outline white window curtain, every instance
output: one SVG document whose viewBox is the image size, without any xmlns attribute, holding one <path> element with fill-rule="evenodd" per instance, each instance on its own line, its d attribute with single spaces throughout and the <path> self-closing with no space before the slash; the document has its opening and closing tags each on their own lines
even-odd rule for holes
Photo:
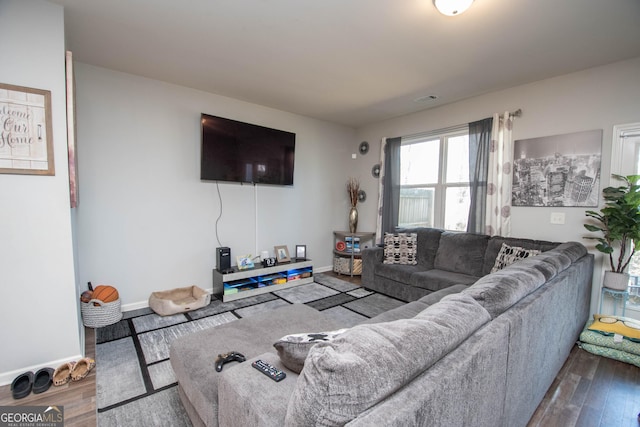
<svg viewBox="0 0 640 427">
<path fill-rule="evenodd" d="M 489 235 L 510 236 L 511 226 L 511 205 L 513 161 L 513 149 L 512 130 L 513 118 L 508 111 L 501 114 L 497 113 L 493 115 L 493 122 L 487 182 L 486 223 L 485 234 Z"/>
<path fill-rule="evenodd" d="M 379 176 L 378 183 L 379 181 L 378 202 L 377 220 L 376 227 L 376 244 L 381 244 L 383 241 L 382 224 L 384 188 L 383 181 L 385 160 L 385 147 L 387 142 L 387 138 L 382 138 L 380 149 Z"/>
</svg>

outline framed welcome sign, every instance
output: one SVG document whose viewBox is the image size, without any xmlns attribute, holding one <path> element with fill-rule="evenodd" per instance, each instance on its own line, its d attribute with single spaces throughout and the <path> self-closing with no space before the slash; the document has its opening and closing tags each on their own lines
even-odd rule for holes
<svg viewBox="0 0 640 427">
<path fill-rule="evenodd" d="M 36 89 L 0 83 L 0 173 L 17 174 L 55 175 L 53 152 L 51 111 L 51 95 L 50 91 Z"/>
</svg>

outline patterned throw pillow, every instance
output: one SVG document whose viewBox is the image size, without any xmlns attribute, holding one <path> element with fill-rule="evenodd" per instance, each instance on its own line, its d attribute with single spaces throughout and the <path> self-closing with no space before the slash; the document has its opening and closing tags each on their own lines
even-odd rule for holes
<svg viewBox="0 0 640 427">
<path fill-rule="evenodd" d="M 385 233 L 384 240 L 384 257 L 383 264 L 390 264 L 417 265 L 416 255 L 417 251 L 417 233 L 399 233 L 395 234 L 389 233 Z"/>
<path fill-rule="evenodd" d="M 318 342 L 323 341 L 327 342 L 332 341 L 347 330 L 346 328 L 338 330 L 326 332 L 293 334 L 285 336 L 279 339 L 274 345 L 283 364 L 290 370 L 299 374 L 303 368 L 305 360 L 311 347 Z"/>
<path fill-rule="evenodd" d="M 532 249 L 527 249 L 520 247 L 514 246 L 510 246 L 505 243 L 503 243 L 501 248 L 497 256 L 493 267 L 490 273 L 493 273 L 506 267 L 512 264 L 517 261 L 533 256 L 540 254 L 543 251 Z"/>
</svg>

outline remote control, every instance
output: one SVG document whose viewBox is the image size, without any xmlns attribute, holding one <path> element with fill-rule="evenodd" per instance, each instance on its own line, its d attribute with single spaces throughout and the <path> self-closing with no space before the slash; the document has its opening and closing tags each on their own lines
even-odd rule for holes
<svg viewBox="0 0 640 427">
<path fill-rule="evenodd" d="M 265 375 L 277 382 L 282 380 L 286 377 L 286 373 L 276 368 L 272 365 L 265 362 L 261 360 L 257 360 L 252 363 L 252 366 Z"/>
</svg>

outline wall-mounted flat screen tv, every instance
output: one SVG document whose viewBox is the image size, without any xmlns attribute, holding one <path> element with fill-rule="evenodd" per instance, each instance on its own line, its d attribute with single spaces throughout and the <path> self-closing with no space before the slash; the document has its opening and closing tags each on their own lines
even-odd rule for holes
<svg viewBox="0 0 640 427">
<path fill-rule="evenodd" d="M 209 115 L 201 113 L 201 180 L 282 185 L 293 185 L 295 144 L 296 135 L 294 133 Z"/>
</svg>

